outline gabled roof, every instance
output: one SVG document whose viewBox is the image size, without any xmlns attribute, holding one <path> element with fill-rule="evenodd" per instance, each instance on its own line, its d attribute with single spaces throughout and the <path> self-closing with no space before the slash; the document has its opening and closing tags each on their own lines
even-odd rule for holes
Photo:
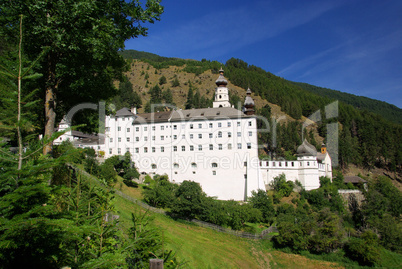
<svg viewBox="0 0 402 269">
<path fill-rule="evenodd" d="M 146 113 L 141 114 L 137 114 L 137 116 L 133 123 L 133 124 L 137 123 L 141 123 L 160 122 L 167 122 L 169 119 L 172 113 L 171 111 L 166 111 L 162 112 Z"/>
<path fill-rule="evenodd" d="M 297 155 L 302 156 L 317 156 L 317 152 L 316 148 L 312 145 L 305 139 L 302 144 L 298 147 L 297 151 Z"/>
<path fill-rule="evenodd" d="M 127 108 L 125 107 L 121 109 L 116 112 L 115 117 L 133 116 L 135 115 Z"/>
<path fill-rule="evenodd" d="M 216 120 L 220 119 L 231 118 L 249 118 L 250 116 L 245 115 L 241 111 L 234 108 L 228 107 L 222 107 L 218 108 L 208 108 L 196 109 L 180 110 L 161 112 L 149 113 L 137 114 L 133 124 L 148 123 L 154 122 L 183 121 L 203 120 L 210 119 Z"/>
<path fill-rule="evenodd" d="M 171 121 L 183 121 L 196 120 L 215 119 L 234 118 L 247 117 L 240 111 L 234 108 L 228 107 L 221 107 L 217 108 L 207 108 L 197 109 L 181 110 L 177 110 L 173 112 Z"/>
</svg>

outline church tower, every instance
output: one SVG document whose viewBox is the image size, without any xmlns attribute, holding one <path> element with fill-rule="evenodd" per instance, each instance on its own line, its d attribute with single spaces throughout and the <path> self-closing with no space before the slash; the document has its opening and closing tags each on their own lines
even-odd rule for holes
<svg viewBox="0 0 402 269">
<path fill-rule="evenodd" d="M 229 94 L 227 86 L 228 83 L 225 77 L 223 76 L 224 72 L 222 68 L 219 71 L 219 76 L 215 83 L 216 83 L 217 87 L 215 91 L 215 98 L 213 104 L 213 108 L 224 107 L 231 107 L 229 100 Z"/>
<path fill-rule="evenodd" d="M 246 95 L 244 104 L 243 109 L 243 113 L 247 115 L 254 115 L 255 113 L 254 105 L 255 107 L 254 101 L 251 96 L 251 91 L 249 87 L 246 92 Z"/>
</svg>

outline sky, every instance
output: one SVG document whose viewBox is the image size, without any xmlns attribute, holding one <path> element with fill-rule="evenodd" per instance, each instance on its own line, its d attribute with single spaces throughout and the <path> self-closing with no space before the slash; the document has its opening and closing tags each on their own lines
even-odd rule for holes
<svg viewBox="0 0 402 269">
<path fill-rule="evenodd" d="M 152 24 L 144 24 L 149 28 L 147 37 L 140 37 L 126 41 L 126 49 L 132 49 L 154 53 L 160 56 L 199 60 L 203 59 L 214 60 L 224 63 L 232 57 L 241 59 L 251 65 L 257 66 L 276 75 L 292 81 L 302 82 L 363 96 L 387 102 L 402 108 L 402 0 L 267 0 L 263 1 L 251 0 L 246 1 L 230 0 L 213 1 L 209 0 L 163 0 L 164 11 L 160 20 Z"/>
</svg>

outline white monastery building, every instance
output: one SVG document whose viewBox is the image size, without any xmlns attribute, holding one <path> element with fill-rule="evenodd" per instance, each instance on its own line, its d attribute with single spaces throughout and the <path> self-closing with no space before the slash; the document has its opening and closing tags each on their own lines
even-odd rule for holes
<svg viewBox="0 0 402 269">
<path fill-rule="evenodd" d="M 268 187 L 273 178 L 283 173 L 286 175 L 287 180 L 300 181 L 307 190 L 319 188 L 319 177 L 324 175 L 332 177 L 331 159 L 325 149 L 320 154 L 306 141 L 297 149 L 298 157 L 297 161 L 259 161 L 258 154 L 257 120 L 254 114 L 254 102 L 251 96 L 251 89 L 247 90 L 243 111 L 231 107 L 229 100 L 229 92 L 222 68 L 216 83 L 215 97 L 212 108 L 180 110 L 137 114 L 135 108 L 131 109 L 123 108 L 111 116 L 106 116 L 105 123 L 106 128 L 104 144 L 89 147 L 104 150 L 106 158 L 115 155 L 123 155 L 129 151 L 139 172 L 151 174 L 167 174 L 170 180 L 177 183 L 187 180 L 198 182 L 209 196 L 213 196 L 223 200 L 245 200 L 250 196 L 252 191 Z M 70 137 L 63 137 L 64 141 Z"/>
</svg>

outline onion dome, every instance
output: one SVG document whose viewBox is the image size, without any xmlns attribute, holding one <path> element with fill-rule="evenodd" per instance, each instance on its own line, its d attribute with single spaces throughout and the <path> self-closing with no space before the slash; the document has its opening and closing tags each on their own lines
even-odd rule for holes
<svg viewBox="0 0 402 269">
<path fill-rule="evenodd" d="M 302 156 L 315 156 L 317 155 L 317 151 L 315 147 L 312 145 L 305 139 L 301 145 L 297 148 L 297 155 Z"/>
<path fill-rule="evenodd" d="M 244 104 L 245 107 L 248 108 L 254 107 L 255 103 L 254 105 L 254 101 L 251 96 L 251 92 L 250 88 L 248 88 L 246 94 L 246 96 Z"/>
<path fill-rule="evenodd" d="M 224 71 L 221 66 L 221 69 L 219 71 L 219 76 L 215 83 L 219 87 L 225 87 L 228 83 L 226 79 L 223 74 L 224 74 Z"/>
</svg>

